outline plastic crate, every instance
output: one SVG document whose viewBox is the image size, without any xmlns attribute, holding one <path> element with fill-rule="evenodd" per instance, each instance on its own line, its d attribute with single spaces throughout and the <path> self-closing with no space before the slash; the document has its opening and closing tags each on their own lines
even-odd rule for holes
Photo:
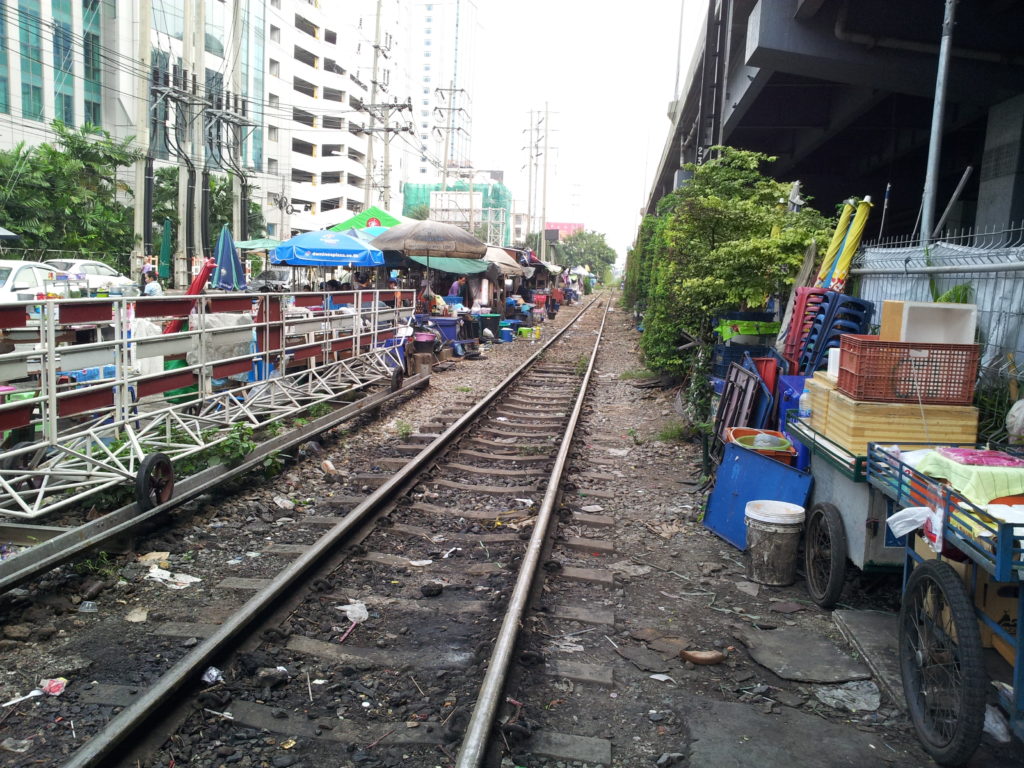
<svg viewBox="0 0 1024 768">
<path fill-rule="evenodd" d="M 962 405 L 972 404 L 979 364 L 980 348 L 974 344 L 946 344 L 882 341 L 875 336 L 846 334 L 841 337 L 841 358 L 837 389 L 855 400 L 881 402 Z"/>
<path fill-rule="evenodd" d="M 731 363 L 736 362 L 742 364 L 745 351 L 753 357 L 763 357 L 767 355 L 770 348 L 766 346 L 754 345 L 730 344 L 732 345 L 714 345 L 712 359 L 712 376 L 724 379 Z"/>
</svg>

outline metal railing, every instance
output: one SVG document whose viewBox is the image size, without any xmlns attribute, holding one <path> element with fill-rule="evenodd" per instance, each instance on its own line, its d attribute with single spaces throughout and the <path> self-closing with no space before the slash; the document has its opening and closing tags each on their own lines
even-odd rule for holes
<svg viewBox="0 0 1024 768">
<path fill-rule="evenodd" d="M 73 505 L 99 492 L 136 479 L 144 458 L 157 452 L 176 462 L 227 440 L 234 425 L 242 423 L 257 429 L 391 377 L 400 362 L 394 343 L 399 325 L 413 314 L 413 291 L 357 291 L 344 293 L 261 294 L 30 300 L 0 305 L 0 326 L 9 351 L 0 355 L 0 426 L 6 433 L 0 456 L 0 516 L 32 518 Z"/>
</svg>

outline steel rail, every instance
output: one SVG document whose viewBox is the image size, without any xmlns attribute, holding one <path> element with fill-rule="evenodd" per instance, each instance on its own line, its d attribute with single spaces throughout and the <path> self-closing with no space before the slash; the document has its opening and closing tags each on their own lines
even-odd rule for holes
<svg viewBox="0 0 1024 768">
<path fill-rule="evenodd" d="M 253 596 L 212 634 L 176 663 L 142 695 L 109 721 L 106 727 L 92 737 L 65 763 L 63 768 L 92 768 L 111 765 L 109 760 L 121 744 L 165 705 L 168 700 L 190 682 L 197 681 L 203 670 L 222 654 L 225 646 L 252 626 L 261 615 L 290 593 L 295 584 L 310 570 L 326 558 L 339 543 L 362 526 L 369 517 L 400 493 L 414 486 L 420 474 L 432 464 L 434 459 L 460 435 L 517 379 L 594 305 L 596 297 L 569 323 L 555 334 L 486 396 L 458 419 L 386 482 L 350 511 L 348 515 L 323 535 L 290 565 L 273 578 L 271 583 Z"/>
<path fill-rule="evenodd" d="M 561 478 L 568 460 L 573 438 L 587 392 L 607 318 L 610 301 L 606 306 L 586 371 L 582 380 L 573 410 L 566 425 L 565 434 L 549 478 L 547 487 L 504 619 L 487 666 L 487 670 L 456 762 L 456 768 L 478 768 L 488 745 L 488 739 L 518 637 L 526 604 L 532 588 L 543 547 L 555 510 L 555 505 L 559 495 Z"/>
<path fill-rule="evenodd" d="M 175 484 L 175 495 L 165 503 L 142 512 L 136 503 L 127 505 L 82 525 L 67 530 L 5 561 L 0 561 L 0 594 L 39 574 L 52 569 L 115 537 L 126 534 L 143 523 L 168 511 L 186 501 L 221 484 L 224 480 L 257 467 L 266 456 L 276 451 L 286 450 L 363 412 L 378 406 L 397 395 L 423 386 L 430 380 L 428 375 L 411 377 L 396 391 L 375 394 L 312 421 L 298 430 L 293 430 L 262 443 L 239 464 L 232 467 L 220 465 L 208 468 Z M 29 526 L 22 524 L 15 527 L 22 532 Z M 46 532 L 54 529 L 40 526 Z"/>
</svg>

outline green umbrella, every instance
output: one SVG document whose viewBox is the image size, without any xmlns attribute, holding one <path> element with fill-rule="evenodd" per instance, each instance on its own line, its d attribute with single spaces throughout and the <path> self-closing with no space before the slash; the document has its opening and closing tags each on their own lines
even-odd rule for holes
<svg viewBox="0 0 1024 768">
<path fill-rule="evenodd" d="M 171 272 L 171 260 L 172 248 L 171 239 L 172 235 L 171 228 L 171 222 L 169 218 L 165 218 L 163 223 L 161 243 L 160 251 L 158 261 L 158 275 L 163 280 L 169 279 Z"/>
<path fill-rule="evenodd" d="M 252 240 L 241 241 L 235 242 L 235 247 L 244 250 L 270 250 L 276 248 L 282 242 L 272 238 L 260 238 Z"/>
</svg>

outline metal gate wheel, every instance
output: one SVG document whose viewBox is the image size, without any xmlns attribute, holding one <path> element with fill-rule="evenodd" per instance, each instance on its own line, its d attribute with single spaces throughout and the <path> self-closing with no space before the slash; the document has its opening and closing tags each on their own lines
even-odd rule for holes
<svg viewBox="0 0 1024 768">
<path fill-rule="evenodd" d="M 136 500 L 140 510 L 145 511 L 169 501 L 173 495 L 174 485 L 174 473 L 171 461 L 165 454 L 155 453 L 146 456 L 141 463 L 136 478 Z"/>
</svg>

